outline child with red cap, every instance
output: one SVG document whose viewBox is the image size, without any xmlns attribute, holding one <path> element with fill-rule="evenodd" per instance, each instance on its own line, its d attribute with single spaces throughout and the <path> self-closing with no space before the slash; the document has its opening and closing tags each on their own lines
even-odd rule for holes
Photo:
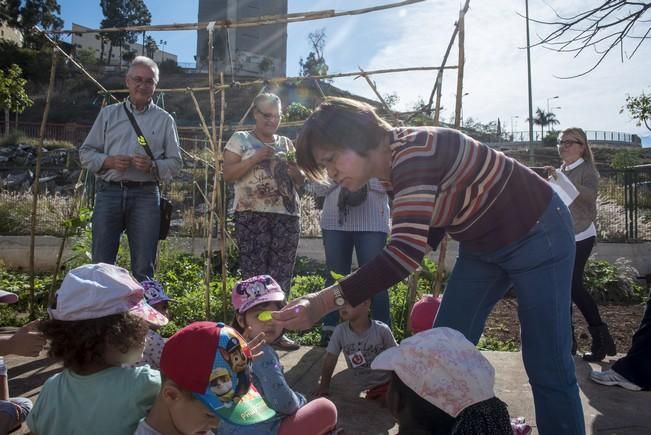
<svg viewBox="0 0 651 435">
<path fill-rule="evenodd" d="M 336 429 L 337 413 L 335 405 L 325 398 L 320 398 L 308 403 L 303 395 L 292 390 L 285 379 L 282 366 L 277 354 L 270 345 L 263 345 L 262 354 L 254 359 L 252 365 L 252 382 L 268 406 L 276 411 L 276 416 L 266 422 L 249 426 L 238 426 L 226 421 L 222 421 L 218 431 L 219 435 L 248 435 L 269 434 L 292 435 L 296 434 L 313 435 L 327 434 Z M 266 343 L 272 343 L 284 332 L 271 319 L 270 312 L 278 310 L 284 305 L 285 295 L 278 283 L 270 275 L 260 275 L 238 282 L 232 292 L 232 300 L 235 311 L 234 327 L 248 339 L 264 331 Z"/>
<path fill-rule="evenodd" d="M 251 370 L 252 350 L 243 338 L 232 328 L 221 323 L 207 322 L 195 322 L 180 330 L 167 341 L 163 349 L 160 361 L 160 369 L 163 380 L 160 392 L 148 416 L 141 421 L 134 435 L 179 435 L 211 434 L 221 420 L 229 422 L 236 427 L 257 426 L 272 418 L 276 413 L 267 406 L 251 383 Z"/>
</svg>

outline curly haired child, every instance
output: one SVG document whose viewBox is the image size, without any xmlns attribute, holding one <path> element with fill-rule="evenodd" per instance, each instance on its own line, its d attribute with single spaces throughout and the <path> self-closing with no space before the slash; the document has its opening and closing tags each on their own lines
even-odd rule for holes
<svg viewBox="0 0 651 435">
<path fill-rule="evenodd" d="M 252 364 L 252 378 L 253 384 L 268 406 L 276 412 L 276 416 L 258 424 L 244 427 L 235 425 L 223 420 L 218 428 L 218 435 L 274 434 L 284 435 L 296 434 L 315 435 L 326 434 L 336 429 L 337 413 L 335 405 L 325 398 L 320 398 L 308 403 L 303 395 L 292 390 L 285 379 L 282 366 L 277 354 L 270 345 L 263 345 L 262 355 L 255 358 Z M 284 331 L 271 320 L 270 311 L 279 310 L 284 303 L 285 295 L 278 283 L 270 275 L 259 275 L 237 283 L 232 292 L 232 300 L 235 311 L 234 327 L 248 339 L 264 331 L 266 343 L 273 343 Z"/>
<path fill-rule="evenodd" d="M 43 322 L 39 328 L 50 342 L 49 355 L 63 362 L 64 370 L 47 380 L 26 423 L 33 434 L 43 435 L 54 434 L 91 433 L 99 435 L 131 435 L 154 402 L 161 383 L 159 372 L 148 367 L 122 368 L 122 364 L 134 363 L 141 358 L 149 324 L 164 325 L 168 320 L 143 300 L 144 289 L 126 270 L 116 266 L 100 263 L 81 266 L 69 272 L 57 292 L 54 306 L 48 309 L 50 319 Z"/>
</svg>

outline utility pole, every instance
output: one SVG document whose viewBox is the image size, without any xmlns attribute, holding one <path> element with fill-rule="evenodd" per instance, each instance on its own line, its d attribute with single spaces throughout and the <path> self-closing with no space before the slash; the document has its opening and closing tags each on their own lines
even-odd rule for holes
<svg viewBox="0 0 651 435">
<path fill-rule="evenodd" d="M 531 65 L 530 54 L 530 46 L 529 23 L 529 13 L 528 0 L 525 0 L 526 24 L 526 32 L 527 54 L 528 82 L 528 92 L 529 114 L 529 155 L 530 165 L 534 164 L 533 135 L 533 120 L 532 97 Z"/>
</svg>

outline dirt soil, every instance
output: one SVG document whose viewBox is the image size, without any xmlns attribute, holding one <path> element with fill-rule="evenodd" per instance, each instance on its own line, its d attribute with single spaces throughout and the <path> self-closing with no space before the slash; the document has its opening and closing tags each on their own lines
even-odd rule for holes
<svg viewBox="0 0 651 435">
<path fill-rule="evenodd" d="M 600 305 L 599 308 L 602 319 L 607 323 L 616 343 L 618 352 L 626 353 L 631 343 L 631 339 L 638 327 L 644 312 L 644 304 L 636 305 Z M 496 305 L 487 322 L 484 334 L 504 342 L 511 340 L 520 345 L 520 325 L 517 316 L 517 303 L 515 299 L 503 299 Z M 586 323 L 579 311 L 575 308 L 573 318 L 578 344 L 579 354 L 590 350 L 591 340 Z"/>
</svg>

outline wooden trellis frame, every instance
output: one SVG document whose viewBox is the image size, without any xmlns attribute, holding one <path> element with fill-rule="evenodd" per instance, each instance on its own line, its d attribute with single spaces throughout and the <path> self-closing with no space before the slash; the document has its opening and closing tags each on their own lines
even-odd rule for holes
<svg viewBox="0 0 651 435">
<path fill-rule="evenodd" d="M 236 22 L 227 20 L 204 23 L 195 23 L 122 27 L 117 28 L 69 30 L 52 31 L 51 34 L 93 33 L 196 30 L 207 29 L 209 33 L 208 76 L 208 87 L 168 89 L 157 89 L 166 93 L 183 92 L 190 93 L 200 120 L 203 131 L 207 138 L 213 152 L 214 170 L 213 188 L 209 209 L 210 214 L 207 239 L 205 294 L 205 314 L 207 319 L 211 319 L 210 304 L 210 276 L 212 269 L 212 238 L 213 216 L 216 211 L 220 223 L 222 268 L 222 290 L 226 296 L 226 284 L 225 209 L 224 196 L 221 187 L 223 183 L 222 170 L 223 157 L 222 152 L 223 133 L 230 127 L 225 125 L 224 118 L 225 90 L 234 87 L 242 87 L 263 85 L 261 92 L 270 84 L 279 84 L 284 82 L 310 79 L 316 82 L 323 97 L 323 92 L 318 85 L 318 80 L 353 76 L 364 77 L 387 111 L 397 123 L 401 120 L 388 106 L 372 81 L 367 77 L 371 75 L 413 71 L 437 70 L 438 74 L 433 92 L 438 92 L 436 104 L 436 115 L 440 110 L 440 95 L 442 74 L 445 69 L 458 69 L 456 116 L 455 126 L 459 125 L 458 115 L 461 105 L 463 70 L 463 36 L 459 37 L 460 61 L 458 66 L 446 66 L 448 55 L 457 33 L 462 34 L 464 16 L 468 9 L 469 4 L 468 0 L 461 12 L 442 64 L 438 67 L 423 67 L 401 68 L 367 71 L 353 72 L 316 76 L 285 78 L 274 78 L 267 80 L 256 80 L 240 83 L 225 84 L 221 72 L 219 85 L 214 84 L 214 57 L 213 34 L 215 27 L 223 29 L 298 22 L 345 16 L 357 15 L 419 3 L 426 0 L 405 0 L 399 2 L 367 8 L 338 12 L 331 10 L 259 17 L 240 20 Z M 36 162 L 37 171 L 40 165 L 40 149 L 43 143 L 44 127 L 49 109 L 57 52 L 63 55 L 107 96 L 118 102 L 113 93 L 124 93 L 125 89 L 108 91 L 77 62 L 60 48 L 55 41 L 39 29 L 36 29 L 44 35 L 53 47 L 53 56 L 50 86 L 43 118 Z M 38 181 L 37 176 L 35 182 L 32 221 L 32 246 L 30 251 L 31 281 L 31 309 L 33 309 L 34 275 L 34 255 L 33 251 L 36 213 L 35 209 L 38 198 Z M 201 91 L 208 91 L 210 96 L 211 112 L 211 131 L 207 126 L 194 94 Z M 221 107 L 219 132 L 217 136 L 215 102 L 214 98 L 217 91 L 221 93 Z M 250 106 L 238 124 L 240 128 L 251 108 Z M 441 249 L 444 260 L 445 245 L 441 245 Z M 439 290 L 441 274 L 436 280 Z M 413 300 L 410 290 L 409 309 Z M 431 110 L 432 103 L 431 98 L 427 110 Z M 443 267 L 441 258 L 438 269 Z M 205 199 L 207 195 L 199 189 Z M 294 123 L 300 126 L 302 122 Z"/>
</svg>

